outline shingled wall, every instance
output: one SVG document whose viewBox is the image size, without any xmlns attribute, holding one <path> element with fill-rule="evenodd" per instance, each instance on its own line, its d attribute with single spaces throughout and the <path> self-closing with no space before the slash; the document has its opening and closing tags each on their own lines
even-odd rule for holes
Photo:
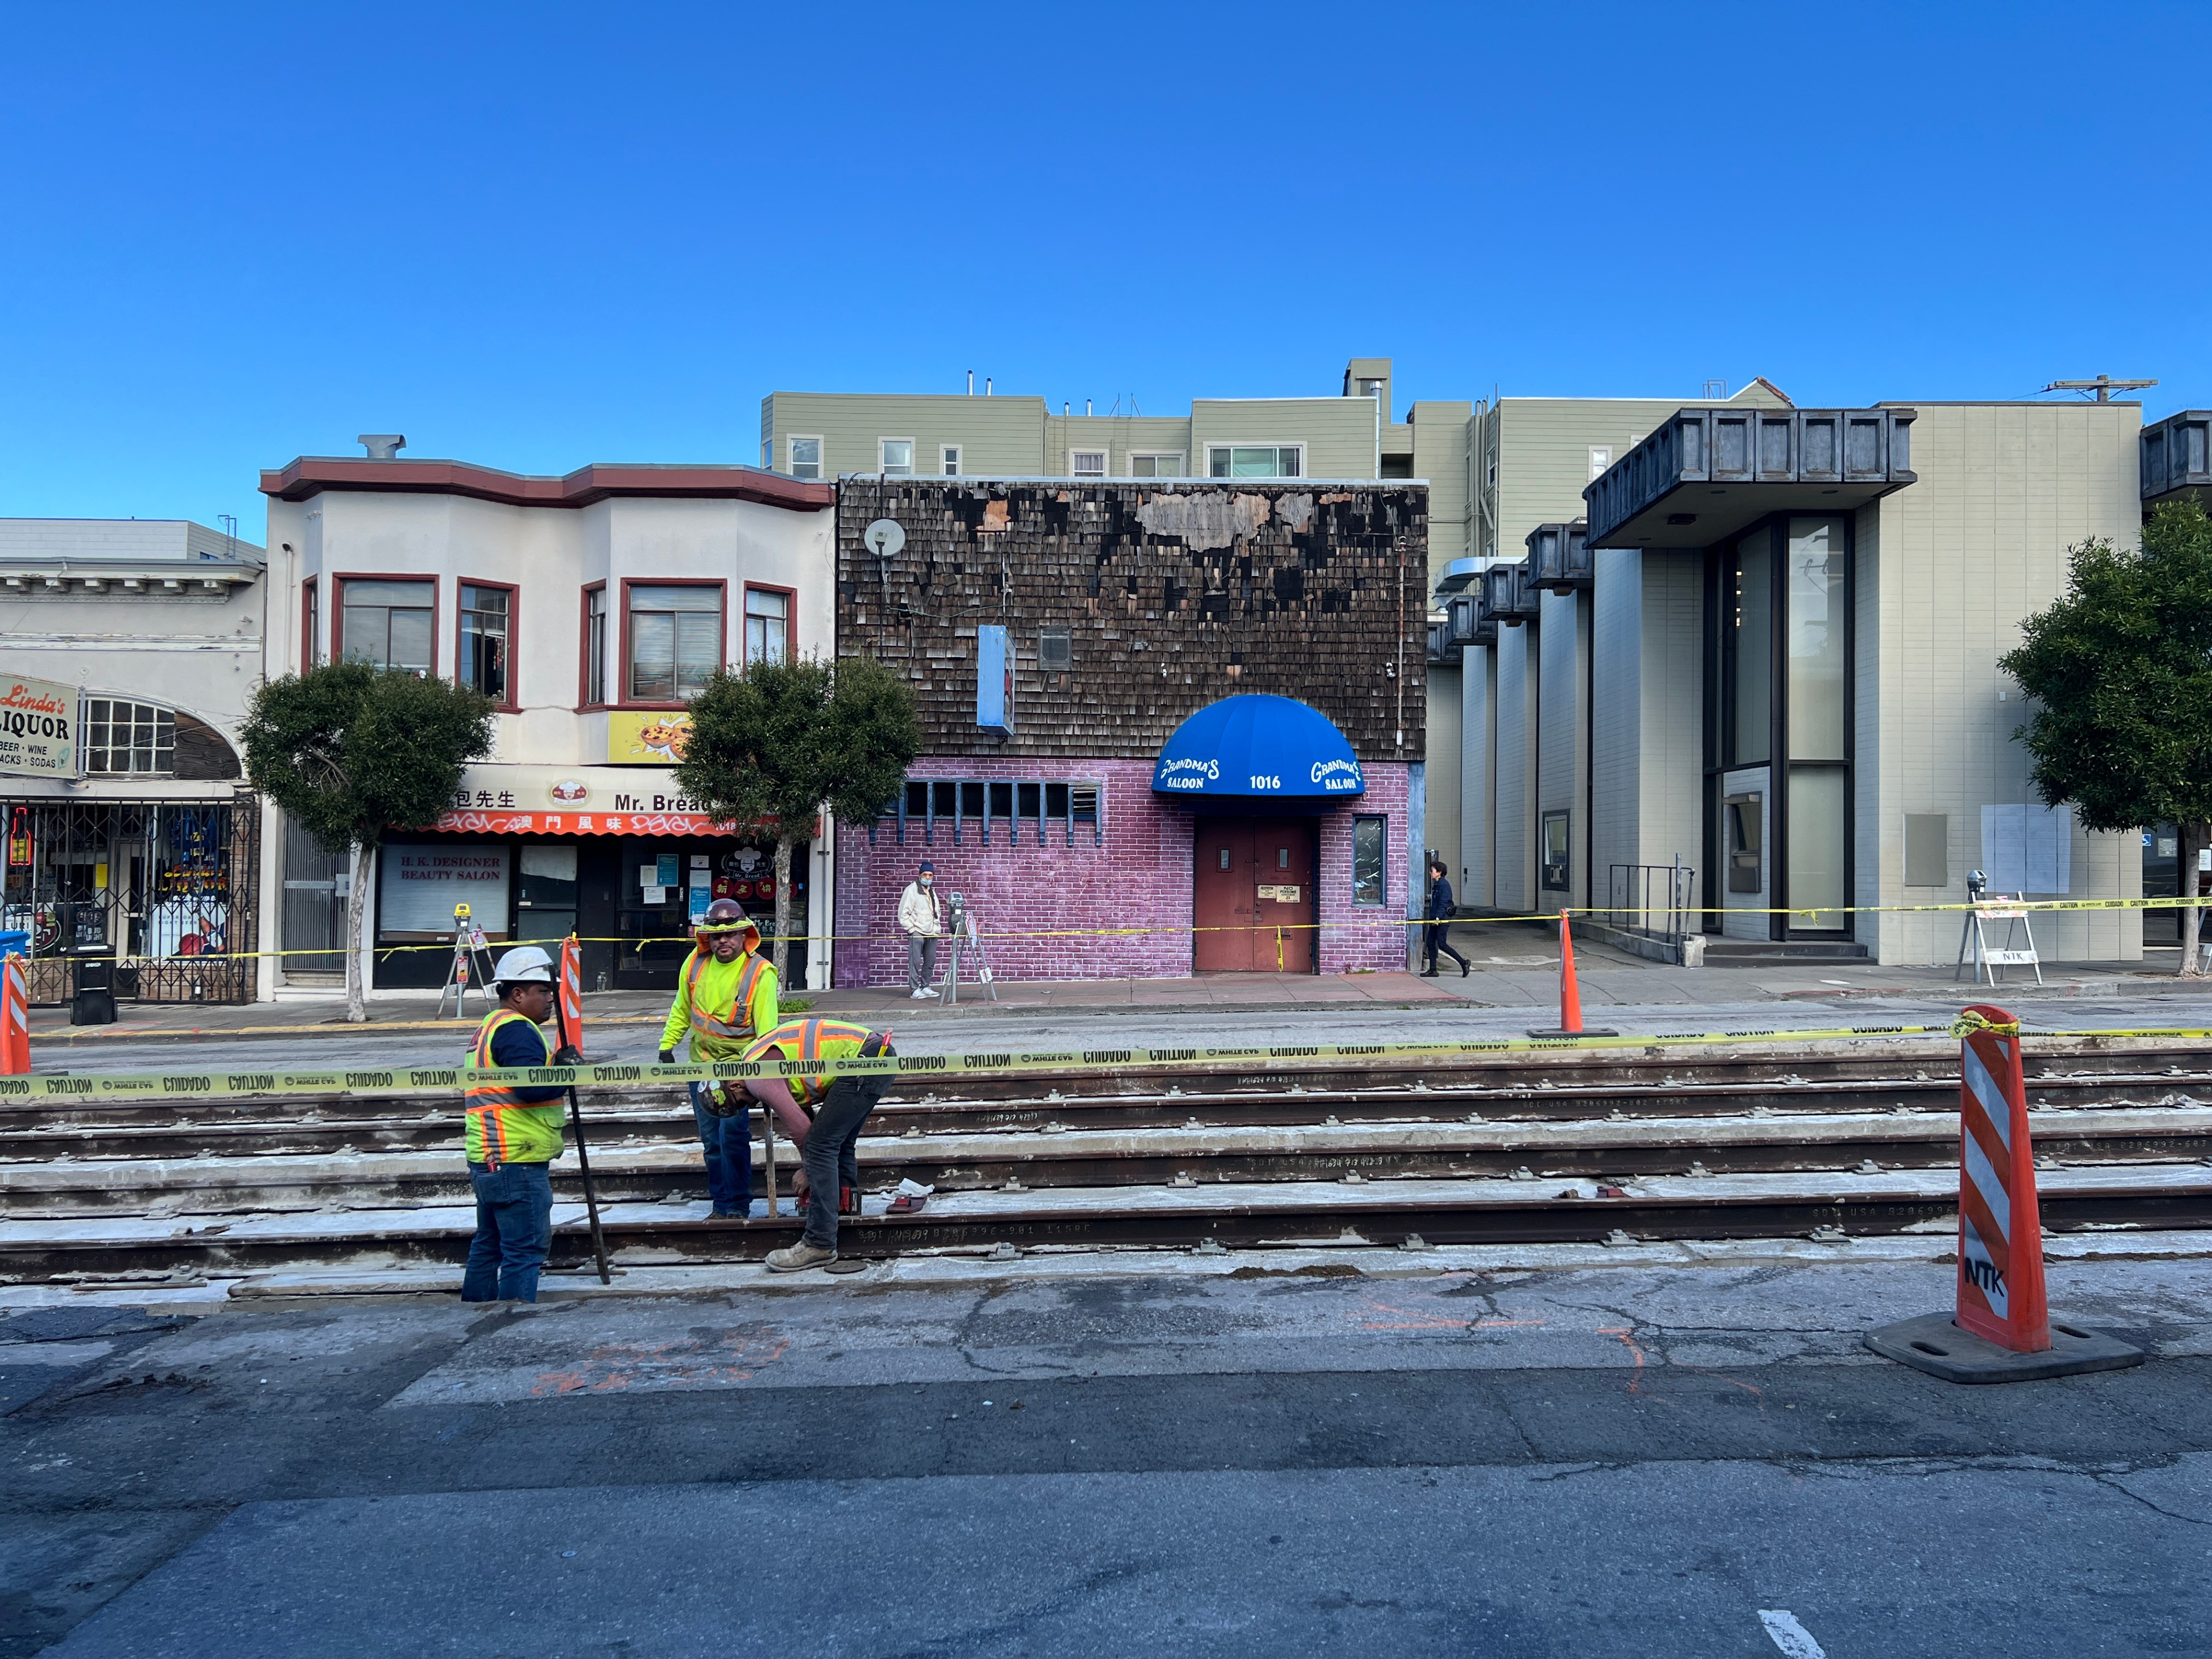
<svg viewBox="0 0 2212 1659">
<path fill-rule="evenodd" d="M 1364 763 L 1423 760 L 1428 495 L 1423 484 L 1179 480 L 1172 483 L 848 477 L 839 485 L 838 652 L 872 653 L 910 676 L 921 709 L 924 754 L 1152 757 L 1186 716 L 1217 698 L 1271 692 L 1307 701 L 1341 727 Z M 1008 626 L 1016 654 L 1016 735 L 1000 741 L 975 727 L 975 629 L 984 623 Z M 1071 634 L 1071 669 L 1047 675 L 1038 666 L 1040 633 L 1060 627 Z M 904 530 L 903 549 L 881 560 L 861 540 L 869 523 L 887 517 Z"/>
</svg>

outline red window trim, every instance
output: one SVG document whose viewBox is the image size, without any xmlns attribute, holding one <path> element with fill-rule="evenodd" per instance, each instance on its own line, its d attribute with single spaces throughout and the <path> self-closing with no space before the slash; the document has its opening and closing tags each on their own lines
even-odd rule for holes
<svg viewBox="0 0 2212 1659">
<path fill-rule="evenodd" d="M 507 629 L 507 681 L 506 699 L 494 705 L 497 713 L 520 713 L 518 692 L 520 659 L 519 647 L 520 588 L 516 584 L 471 577 L 457 578 L 453 663 L 457 684 L 463 660 L 461 623 L 465 609 L 461 589 L 470 586 L 501 590 L 508 594 Z"/>
<path fill-rule="evenodd" d="M 798 592 L 795 588 L 763 582 L 745 581 L 743 585 L 744 593 L 757 591 L 782 594 L 786 599 L 787 647 L 786 662 L 797 661 L 799 636 L 798 618 Z M 740 661 L 744 661 L 744 639 L 742 630 L 738 641 Z M 749 624 L 749 617 L 741 611 L 740 618 L 741 626 Z"/>
<path fill-rule="evenodd" d="M 726 665 L 729 660 L 730 619 L 727 604 L 728 580 L 718 578 L 641 577 L 623 579 L 621 601 L 621 649 L 617 666 L 620 676 L 620 698 L 607 706 L 629 709 L 665 711 L 684 709 L 684 702 L 647 702 L 632 700 L 629 695 L 632 666 L 630 635 L 631 590 L 635 586 L 710 586 L 718 589 L 723 640 L 718 661 Z"/>
<path fill-rule="evenodd" d="M 599 712 L 611 706 L 605 700 L 605 686 L 601 684 L 601 700 L 591 700 L 589 679 L 590 659 L 590 599 L 593 592 L 605 592 L 609 583 L 604 580 L 583 585 L 580 591 L 578 674 L 576 712 Z M 621 621 L 611 611 L 608 619 L 611 624 L 611 644 L 618 642 Z"/>
<path fill-rule="evenodd" d="M 431 662 L 428 672 L 433 678 L 437 677 L 436 647 L 440 631 L 443 583 L 436 575 L 418 571 L 396 572 L 353 572 L 332 573 L 332 604 L 329 626 L 331 643 L 330 661 L 336 662 L 343 660 L 343 623 L 344 584 L 352 580 L 380 580 L 408 581 L 428 584 L 432 590 Z"/>
<path fill-rule="evenodd" d="M 319 577 L 308 576 L 301 582 L 301 644 L 300 671 L 302 674 L 319 665 L 315 653 L 317 626 L 319 617 Z"/>
</svg>

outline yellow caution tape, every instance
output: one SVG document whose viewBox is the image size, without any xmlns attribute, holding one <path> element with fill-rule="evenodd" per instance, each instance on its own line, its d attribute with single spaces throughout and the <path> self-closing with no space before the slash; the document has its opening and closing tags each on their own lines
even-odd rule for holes
<svg viewBox="0 0 2212 1659">
<path fill-rule="evenodd" d="M 1963 1039 L 1978 1031 L 1986 1031 L 1995 1035 L 2018 1037 L 2021 1034 L 2021 1022 L 2016 1019 L 2007 1022 L 1990 1020 L 1973 1007 L 1964 1008 L 1951 1025 L 1949 1035 Z"/>
<path fill-rule="evenodd" d="M 1802 1030 L 1758 1028 L 1622 1036 L 1468 1039 L 1443 1042 L 1165 1048 L 902 1055 L 859 1059 L 676 1064 L 622 1063 L 470 1071 L 460 1066 L 316 1070 L 248 1069 L 106 1075 L 0 1076 L 0 1101 L 245 1098 L 296 1094 L 456 1094 L 465 1087 L 499 1084 L 528 1087 L 634 1088 L 805 1075 L 890 1074 L 900 1077 L 1054 1073 L 1133 1066 L 1173 1069 L 1242 1061 L 1259 1066 L 1297 1060 L 1429 1059 L 1577 1050 L 1955 1036 L 1957 1026 L 1891 1024 Z M 2033 1036 L 2079 1038 L 2146 1037 L 2212 1040 L 2212 1029 L 2038 1031 Z"/>
</svg>

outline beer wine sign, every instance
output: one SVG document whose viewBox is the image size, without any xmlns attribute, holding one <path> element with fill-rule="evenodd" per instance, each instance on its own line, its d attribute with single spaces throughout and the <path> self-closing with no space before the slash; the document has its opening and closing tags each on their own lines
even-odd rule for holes
<svg viewBox="0 0 2212 1659">
<path fill-rule="evenodd" d="M 78 690 L 73 686 L 0 674 L 0 775 L 74 779 L 79 773 Z"/>
</svg>

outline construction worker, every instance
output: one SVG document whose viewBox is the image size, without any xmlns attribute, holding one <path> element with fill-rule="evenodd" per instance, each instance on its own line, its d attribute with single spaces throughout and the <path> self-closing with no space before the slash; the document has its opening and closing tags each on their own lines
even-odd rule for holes
<svg viewBox="0 0 2212 1659">
<path fill-rule="evenodd" d="M 465 1148 L 477 1207 L 477 1224 L 461 1289 L 463 1302 L 536 1302 L 539 1275 L 550 1244 L 550 1162 L 563 1151 L 563 1088 L 470 1084 L 465 1088 Z M 554 966 L 544 950 L 526 945 L 505 952 L 493 969 L 500 1005 L 480 1026 L 467 1066 L 468 1071 L 579 1064 L 581 1056 L 567 1046 L 556 1050 L 542 1028 L 555 1012 Z"/>
<path fill-rule="evenodd" d="M 739 1059 L 750 1040 L 776 1025 L 779 988 L 774 965 L 760 953 L 761 934 L 736 900 L 715 900 L 695 929 L 695 948 L 680 971 L 678 988 L 660 1038 L 659 1062 L 671 1064 L 677 1047 L 688 1032 L 694 1064 Z M 690 1097 L 702 1146 L 714 1218 L 743 1218 L 750 1215 L 752 1199 L 749 1101 L 742 1088 L 709 1084 L 693 1085 Z"/>
<path fill-rule="evenodd" d="M 855 1146 L 863 1125 L 892 1079 L 887 1072 L 836 1076 L 836 1060 L 894 1054 L 888 1032 L 814 1016 L 784 1021 L 747 1046 L 744 1060 L 823 1060 L 823 1070 L 784 1078 L 761 1078 L 738 1086 L 774 1111 L 800 1152 L 806 1208 L 804 1236 L 799 1243 L 768 1254 L 766 1263 L 775 1272 L 792 1272 L 835 1261 L 840 1208 L 857 1214 L 860 1192 Z"/>
</svg>

